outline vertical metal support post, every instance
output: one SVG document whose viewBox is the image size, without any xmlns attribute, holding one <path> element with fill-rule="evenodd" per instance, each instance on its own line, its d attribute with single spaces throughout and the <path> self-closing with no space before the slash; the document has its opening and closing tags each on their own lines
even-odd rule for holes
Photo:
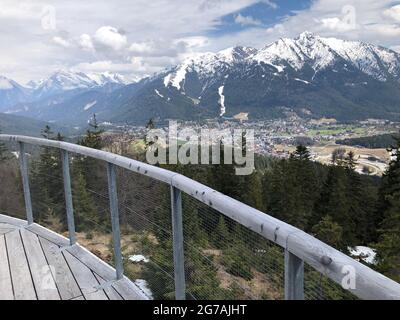
<svg viewBox="0 0 400 320">
<path fill-rule="evenodd" d="M 175 286 L 175 296 L 176 300 L 186 300 L 185 277 L 184 257 L 183 234 L 182 209 L 182 198 L 181 191 L 175 187 L 171 186 L 171 207 L 172 221 L 173 243 L 174 274 Z"/>
<path fill-rule="evenodd" d="M 285 300 L 304 300 L 304 261 L 299 258 L 291 253 L 287 250 L 285 250 Z"/>
<path fill-rule="evenodd" d="M 71 186 L 70 170 L 69 161 L 69 153 L 66 151 L 61 149 L 62 168 L 63 172 L 64 191 L 65 197 L 66 208 L 68 228 L 69 232 L 70 245 L 74 245 L 76 242 L 74 215 L 72 195 Z"/>
<path fill-rule="evenodd" d="M 20 152 L 19 157 L 20 167 L 23 185 L 24 196 L 26 211 L 27 220 L 29 225 L 33 224 L 33 217 L 32 206 L 30 190 L 29 184 L 28 165 L 27 159 L 25 151 L 25 146 L 23 142 L 19 142 L 19 148 Z"/>
<path fill-rule="evenodd" d="M 107 162 L 108 185 L 110 204 L 110 209 L 112 225 L 113 244 L 114 252 L 114 261 L 115 263 L 117 280 L 122 279 L 123 275 L 123 263 L 121 250 L 120 235 L 119 217 L 118 202 L 117 188 L 116 177 L 116 169 L 114 164 L 108 163 Z"/>
</svg>

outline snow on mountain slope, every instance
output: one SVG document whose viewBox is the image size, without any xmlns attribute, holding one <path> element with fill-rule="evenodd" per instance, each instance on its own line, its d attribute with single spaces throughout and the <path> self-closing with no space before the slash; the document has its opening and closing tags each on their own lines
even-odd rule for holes
<svg viewBox="0 0 400 320">
<path fill-rule="evenodd" d="M 355 66 L 365 73 L 385 82 L 386 78 L 387 72 L 393 76 L 398 77 L 400 74 L 400 54 L 385 48 L 354 41 L 348 41 L 332 38 L 320 38 L 320 41 L 324 43 L 331 48 L 344 59 L 351 62 Z"/>
<path fill-rule="evenodd" d="M 87 74 L 88 77 L 94 81 L 95 81 L 98 86 L 102 86 L 110 83 L 115 84 L 125 85 L 129 83 L 130 82 L 125 79 L 125 77 L 119 74 L 107 72 L 103 72 L 105 73 L 93 73 Z"/>
<path fill-rule="evenodd" d="M 400 76 L 400 55 L 394 51 L 381 47 L 357 41 L 349 41 L 332 38 L 323 38 L 308 32 L 304 32 L 297 39 L 281 39 L 259 51 L 253 58 L 259 62 L 271 63 L 278 61 L 285 61 L 295 69 L 298 70 L 302 68 L 307 64 L 311 65 L 315 71 L 324 69 L 332 65 L 339 57 L 343 60 L 363 72 L 381 81 L 387 80 L 387 74 L 397 78 Z"/>
<path fill-rule="evenodd" d="M 164 76 L 164 85 L 174 87 L 179 90 L 184 89 L 184 83 L 187 74 L 192 71 L 196 72 L 201 80 L 212 77 L 228 68 L 233 68 L 236 64 L 246 63 L 250 65 L 256 63 L 263 63 L 275 67 L 278 72 L 283 72 L 287 65 L 297 71 L 309 65 L 316 72 L 326 69 L 334 65 L 337 61 L 341 61 L 358 69 L 362 72 L 381 81 L 386 81 L 389 75 L 398 79 L 400 75 L 400 54 L 385 48 L 356 41 L 348 41 L 331 38 L 324 38 L 309 32 L 304 32 L 294 39 L 283 38 L 259 50 L 254 48 L 242 47 L 231 48 L 215 53 L 207 53 L 188 58 L 181 64 L 174 68 Z"/>
<path fill-rule="evenodd" d="M 157 117 L 180 117 L 183 110 L 191 114 L 187 117 L 231 117 L 239 113 L 245 113 L 254 118 L 270 117 L 284 114 L 283 108 L 297 110 L 302 115 L 302 110 L 308 110 L 307 116 L 317 117 L 322 116 L 334 117 L 340 120 L 364 119 L 366 117 L 388 117 L 392 115 L 400 115 L 400 54 L 386 48 L 357 41 L 350 41 L 321 37 L 309 32 L 305 32 L 293 39 L 283 38 L 260 49 L 245 47 L 234 47 L 214 53 L 197 54 L 187 58 L 180 64 L 144 80 L 140 82 L 137 96 L 120 109 L 124 110 L 114 120 L 123 121 L 125 116 L 137 120 L 138 109 L 145 110 L 142 118 Z M 157 91 L 165 98 L 160 100 Z"/>
<path fill-rule="evenodd" d="M 220 86 L 218 90 L 218 93 L 220 97 L 220 99 L 219 101 L 221 109 L 220 110 L 220 116 L 223 116 L 226 112 L 225 100 L 224 91 L 224 86 Z"/>
<path fill-rule="evenodd" d="M 7 78 L 0 76 L 0 90 L 9 90 L 14 88 L 14 86 L 12 82 Z"/>
<path fill-rule="evenodd" d="M 30 90 L 20 85 L 16 82 L 3 76 L 0 76 L 0 111 L 7 112 L 8 108 L 15 104 L 20 102 L 24 102 L 29 100 Z"/>
<path fill-rule="evenodd" d="M 212 76 L 220 69 L 232 67 L 237 63 L 241 62 L 253 54 L 257 52 L 257 50 L 253 48 L 243 47 L 235 47 L 223 50 L 215 54 L 210 52 L 187 58 L 184 62 L 173 69 L 172 72 L 165 76 L 164 81 L 165 87 L 172 86 L 179 90 L 181 89 L 187 73 L 193 71 L 197 73 L 200 79 Z"/>
<path fill-rule="evenodd" d="M 81 89 L 86 89 L 104 86 L 108 84 L 112 84 L 123 85 L 127 84 L 123 76 L 107 72 L 103 73 L 96 73 L 86 74 L 82 72 L 77 72 L 62 70 L 55 73 L 48 78 L 35 83 L 31 82 L 30 85 L 34 86 L 36 98 L 40 98 L 66 91 Z"/>
<path fill-rule="evenodd" d="M 319 37 L 315 36 L 311 33 L 305 32 L 295 39 L 281 39 L 274 43 L 262 49 L 252 58 L 258 62 L 262 62 L 273 65 L 284 61 L 297 70 L 303 68 L 307 63 L 311 64 L 314 70 L 317 71 L 325 68 L 333 62 L 337 56 L 331 48 L 321 41 Z"/>
<path fill-rule="evenodd" d="M 243 113 L 248 114 L 250 118 L 266 118 L 284 115 L 283 110 L 292 109 L 302 115 L 303 110 L 307 110 L 307 117 L 333 117 L 339 120 L 349 120 L 400 116 L 400 54 L 385 48 L 361 42 L 324 38 L 306 31 L 293 39 L 283 38 L 260 49 L 245 47 L 234 47 L 215 53 L 196 54 L 185 59 L 181 64 L 125 87 L 126 81 L 122 76 L 109 73 L 91 74 L 69 71 L 60 71 L 37 83 L 30 83 L 30 89 L 15 90 L 16 95 L 10 96 L 12 82 L 6 79 L 0 79 L 0 108 L 2 101 L 23 101 L 14 107 L 14 112 L 47 120 L 76 122 L 96 111 L 102 121 L 123 122 L 145 122 L 150 118 L 193 119 L 223 116 L 228 117 Z M 24 101 L 26 92 L 33 97 L 31 101 Z"/>
</svg>

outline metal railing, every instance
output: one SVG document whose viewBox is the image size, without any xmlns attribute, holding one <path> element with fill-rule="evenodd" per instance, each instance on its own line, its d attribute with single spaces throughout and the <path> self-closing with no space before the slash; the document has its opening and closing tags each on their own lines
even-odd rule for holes
<svg viewBox="0 0 400 320">
<path fill-rule="evenodd" d="M 184 240 L 182 201 L 182 192 L 186 194 L 264 238 L 283 248 L 284 252 L 284 295 L 287 300 L 304 300 L 304 272 L 306 264 L 340 285 L 349 272 L 349 267 L 355 274 L 355 285 L 347 290 L 361 299 L 400 299 L 400 284 L 386 277 L 300 230 L 275 218 L 244 204 L 180 174 L 108 152 L 93 149 L 65 142 L 22 136 L 0 134 L 0 140 L 19 143 L 20 152 L 19 157 L 23 185 L 26 213 L 28 224 L 33 224 L 33 217 L 29 183 L 28 162 L 25 150 L 25 144 L 61 149 L 66 213 L 70 244 L 74 245 L 76 241 L 69 161 L 69 154 L 74 153 L 106 162 L 107 166 L 108 187 L 114 257 L 114 262 L 116 269 L 116 278 L 120 279 L 124 273 L 120 234 L 118 203 L 118 193 L 116 179 L 116 167 L 120 167 L 170 185 L 173 254 L 174 268 L 175 299 L 186 299 Z"/>
</svg>

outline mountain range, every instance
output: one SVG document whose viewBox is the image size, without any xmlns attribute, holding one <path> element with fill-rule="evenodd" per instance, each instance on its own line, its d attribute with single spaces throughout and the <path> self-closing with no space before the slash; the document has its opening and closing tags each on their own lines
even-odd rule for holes
<svg viewBox="0 0 400 320">
<path fill-rule="evenodd" d="M 47 79 L 24 87 L 4 77 L 0 77 L 0 111 L 32 117 L 42 120 L 74 125 L 83 124 L 94 112 L 102 122 L 142 124 L 151 118 L 160 119 L 181 119 L 192 120 L 223 117 L 230 118 L 238 114 L 246 114 L 249 119 L 283 117 L 289 112 L 296 112 L 300 117 L 311 118 L 329 117 L 344 121 L 378 118 L 400 120 L 400 54 L 387 48 L 357 41 L 347 41 L 334 38 L 324 38 L 305 31 L 294 39 L 283 38 L 260 49 L 245 47 L 234 47 L 215 53 L 205 53 L 187 58 L 180 64 L 135 83 L 126 84 L 122 77 L 108 73 L 94 76 L 81 73 L 59 72 Z"/>
</svg>

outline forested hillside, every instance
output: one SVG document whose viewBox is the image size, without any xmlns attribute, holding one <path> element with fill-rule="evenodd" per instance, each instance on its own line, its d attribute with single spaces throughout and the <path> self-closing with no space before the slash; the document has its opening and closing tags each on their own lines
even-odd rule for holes
<svg viewBox="0 0 400 320">
<path fill-rule="evenodd" d="M 398 137 L 398 134 L 394 133 L 390 134 L 385 134 L 366 137 L 352 138 L 347 139 L 339 140 L 336 141 L 337 144 L 353 146 L 360 146 L 362 147 L 375 149 L 376 148 L 388 148 L 393 146 L 396 145 L 396 137 Z"/>
</svg>

